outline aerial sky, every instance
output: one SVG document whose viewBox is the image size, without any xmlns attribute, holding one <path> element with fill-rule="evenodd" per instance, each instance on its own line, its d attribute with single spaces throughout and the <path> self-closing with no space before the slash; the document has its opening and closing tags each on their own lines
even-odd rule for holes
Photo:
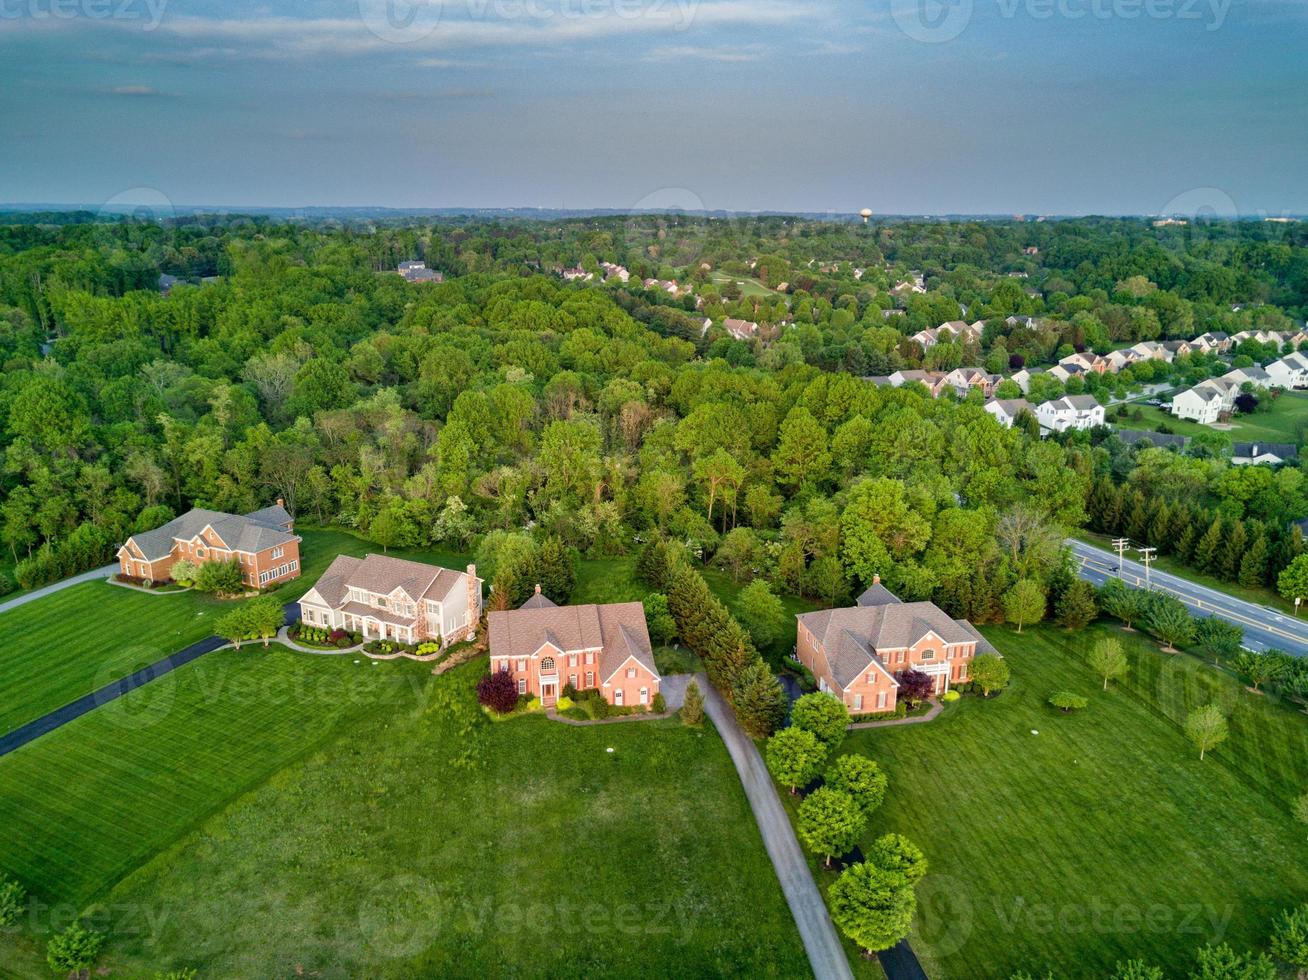
<svg viewBox="0 0 1308 980">
<path fill-rule="evenodd" d="M 871 3 L 754 0 L 344 0 L 0 0 L 0 202 L 170 205 L 621 208 L 649 207 L 924 214 L 1202 213 L 1274 216 L 1308 213 L 1308 2 L 1301 0 L 875 0 Z"/>
</svg>

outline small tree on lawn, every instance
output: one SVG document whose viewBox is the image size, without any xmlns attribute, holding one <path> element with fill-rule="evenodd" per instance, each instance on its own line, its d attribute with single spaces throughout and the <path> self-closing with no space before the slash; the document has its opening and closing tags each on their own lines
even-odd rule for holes
<svg viewBox="0 0 1308 980">
<path fill-rule="evenodd" d="M 866 856 L 867 861 L 884 870 L 900 873 L 911 887 L 927 875 L 928 862 L 920 848 L 906 837 L 896 833 L 889 833 L 880 837 L 873 843 Z"/>
<path fill-rule="evenodd" d="M 1245 651 L 1233 658 L 1231 665 L 1237 674 L 1256 692 L 1260 691 L 1263 684 L 1273 682 L 1286 672 L 1288 665 L 1285 659 L 1277 652 L 1254 653 Z"/>
<path fill-rule="evenodd" d="M 1112 579 L 1100 591 L 1099 604 L 1106 613 L 1122 621 L 1124 630 L 1132 631 L 1132 623 L 1139 619 L 1145 612 L 1147 595 L 1144 591 L 1128 588 L 1119 579 Z"/>
<path fill-rule="evenodd" d="M 1129 664 L 1119 641 L 1111 637 L 1105 637 L 1096 641 L 1089 652 L 1088 659 L 1089 666 L 1103 681 L 1103 690 L 1107 690 L 1110 681 L 1118 680 L 1126 675 L 1129 669 Z"/>
<path fill-rule="evenodd" d="M 249 612 L 249 603 L 242 603 L 235 606 L 217 620 L 215 624 L 215 631 L 217 635 L 230 642 L 238 649 L 243 641 L 252 637 L 252 624 Z"/>
<path fill-rule="evenodd" d="M 105 937 L 103 933 L 88 930 L 75 922 L 62 932 L 51 937 L 47 945 L 47 962 L 52 970 L 61 975 L 75 974 L 80 978 L 88 975 L 104 943 Z"/>
<path fill-rule="evenodd" d="M 477 686 L 477 696 L 479 703 L 500 714 L 506 714 L 516 709 L 518 697 L 517 685 L 511 674 L 506 671 L 491 671 L 479 680 Z"/>
<path fill-rule="evenodd" d="M 810 731 L 791 726 L 778 732 L 768 740 L 766 748 L 766 763 L 772 775 L 794 795 L 798 787 L 806 785 L 820 773 L 827 754 L 827 747 Z"/>
<path fill-rule="evenodd" d="M 974 658 L 970 671 L 972 679 L 982 690 L 983 696 L 989 697 L 992 692 L 999 690 L 1006 686 L 1010 677 L 1010 669 L 1004 658 L 992 653 L 983 653 Z"/>
<path fill-rule="evenodd" d="M 1231 658 L 1239 653 L 1243 639 L 1243 629 L 1218 617 L 1205 617 L 1197 620 L 1195 627 L 1195 641 L 1200 650 L 1215 664 L 1222 658 Z"/>
<path fill-rule="evenodd" d="M 1177 646 L 1190 642 L 1195 636 L 1195 624 L 1194 619 L 1179 600 L 1156 592 L 1150 600 L 1150 607 L 1146 616 L 1146 629 L 1164 643 L 1164 652 L 1175 652 Z"/>
<path fill-rule="evenodd" d="M 1046 605 L 1046 595 L 1033 580 L 1021 579 L 1004 595 L 1003 604 L 1006 618 L 1017 625 L 1017 633 L 1021 633 L 1024 625 L 1038 622 L 1044 617 Z"/>
<path fill-rule="evenodd" d="M 702 724 L 704 713 L 704 707 L 703 696 L 696 681 L 692 680 L 688 685 L 680 712 L 680 717 L 683 724 L 689 726 L 698 727 Z"/>
<path fill-rule="evenodd" d="M 248 621 L 250 634 L 261 639 L 266 648 L 286 620 L 283 606 L 277 599 L 270 597 L 261 597 L 247 602 L 246 615 Z"/>
<path fill-rule="evenodd" d="M 1308 599 L 1308 552 L 1297 556 L 1279 575 L 1277 581 L 1277 587 L 1281 596 L 1288 601 L 1292 602 L 1296 599 Z"/>
<path fill-rule="evenodd" d="M 1132 959 L 1125 962 L 1118 962 L 1110 980 L 1165 980 L 1165 975 L 1160 967 L 1146 963 L 1145 961 Z"/>
<path fill-rule="evenodd" d="M 171 578 L 180 585 L 189 586 L 194 582 L 197 571 L 195 564 L 185 559 L 180 559 L 174 562 L 169 571 Z"/>
<path fill-rule="evenodd" d="M 1055 613 L 1057 621 L 1068 630 L 1082 630 L 1098 617 L 1099 611 L 1096 591 L 1093 585 L 1086 581 L 1078 579 L 1070 583 L 1056 602 Z"/>
<path fill-rule="evenodd" d="M 1297 798 L 1292 805 L 1292 812 L 1295 818 L 1301 823 L 1308 825 L 1308 792 Z"/>
<path fill-rule="evenodd" d="M 1225 943 L 1200 947 L 1196 952 L 1196 963 L 1189 975 L 1192 980 L 1277 980 L 1277 972 L 1274 962 L 1264 953 L 1238 953 Z"/>
<path fill-rule="evenodd" d="M 848 754 L 835 759 L 824 774 L 824 782 L 826 786 L 849 794 L 864 813 L 870 816 L 882 803 L 885 797 L 888 783 L 887 777 L 876 762 L 862 755 Z"/>
<path fill-rule="evenodd" d="M 813 791 L 799 806 L 797 821 L 798 833 L 810 849 L 823 857 L 825 866 L 830 867 L 832 856 L 845 854 L 853 848 L 866 826 L 866 816 L 849 794 L 824 786 Z"/>
<path fill-rule="evenodd" d="M 25 888 L 17 881 L 0 874 L 0 927 L 10 926 L 17 920 L 23 909 L 26 896 Z"/>
<path fill-rule="evenodd" d="M 794 702 L 791 709 L 791 722 L 793 726 L 812 732 L 826 746 L 834 748 L 844 740 L 849 722 L 849 713 L 844 703 L 832 695 L 820 691 L 803 695 Z"/>
<path fill-rule="evenodd" d="M 1068 714 L 1086 707 L 1089 701 L 1085 697 L 1072 692 L 1060 691 L 1050 696 L 1049 703 Z"/>
<path fill-rule="evenodd" d="M 869 954 L 892 947 L 907 936 L 916 907 L 916 899 L 912 888 L 901 874 L 881 869 L 868 861 L 847 868 L 828 891 L 832 919 L 841 930 Z"/>
<path fill-rule="evenodd" d="M 1301 905 L 1296 908 L 1286 910 L 1275 920 L 1271 941 L 1271 951 L 1275 957 L 1295 969 L 1300 977 L 1304 977 L 1308 972 L 1308 905 Z"/>
<path fill-rule="evenodd" d="M 1203 760 L 1206 752 L 1224 741 L 1228 735 L 1228 726 L 1222 711 L 1215 705 L 1209 705 L 1194 710 L 1188 715 L 1184 728 L 1186 735 L 1200 751 L 1200 759 Z"/>
</svg>

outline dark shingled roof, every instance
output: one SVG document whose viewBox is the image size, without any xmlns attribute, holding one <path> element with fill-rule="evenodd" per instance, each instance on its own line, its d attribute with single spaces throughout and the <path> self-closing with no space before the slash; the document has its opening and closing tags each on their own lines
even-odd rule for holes
<svg viewBox="0 0 1308 980">
<path fill-rule="evenodd" d="M 638 602 L 557 607 L 553 605 L 490 612 L 487 618 L 491 657 L 527 658 L 534 656 L 547 642 L 565 654 L 591 650 L 600 650 L 599 664 L 601 680 L 607 682 L 628 658 L 634 658 L 655 676 L 659 677 L 649 638 L 642 604 Z"/>
<path fill-rule="evenodd" d="M 133 535 L 130 539 L 148 560 L 157 560 L 171 555 L 174 540 L 189 541 L 201 533 L 207 525 L 212 527 L 229 550 L 255 552 L 296 540 L 296 536 L 287 530 L 292 518 L 281 506 L 275 506 L 245 515 L 236 515 L 199 508 L 195 508 L 156 529 Z"/>
</svg>

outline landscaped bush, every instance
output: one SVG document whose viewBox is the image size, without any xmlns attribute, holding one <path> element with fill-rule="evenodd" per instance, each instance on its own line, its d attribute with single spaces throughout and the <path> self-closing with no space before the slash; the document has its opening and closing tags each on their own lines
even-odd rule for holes
<svg viewBox="0 0 1308 980">
<path fill-rule="evenodd" d="M 26 896 L 25 888 L 17 881 L 0 874 L 0 927 L 10 926 L 17 920 L 23 909 Z"/>
<path fill-rule="evenodd" d="M 948 690 L 941 696 L 941 700 L 945 702 L 951 702 L 960 700 L 961 696 L 960 692 L 956 689 L 952 688 Z"/>
<path fill-rule="evenodd" d="M 894 720 L 905 718 L 908 713 L 908 705 L 904 701 L 898 700 L 894 709 L 887 711 L 858 714 L 851 717 L 851 722 L 860 722 Z"/>
<path fill-rule="evenodd" d="M 1058 708 L 1065 713 L 1069 713 L 1085 708 L 1089 700 L 1083 696 L 1068 691 L 1059 691 L 1050 696 L 1049 703 L 1053 706 Z"/>
<path fill-rule="evenodd" d="M 434 641 L 425 641 L 417 645 L 415 649 L 415 655 L 423 657 L 435 655 L 441 651 L 441 645 L 438 639 Z"/>
<path fill-rule="evenodd" d="M 666 700 L 661 692 L 654 696 L 652 703 L 652 712 L 659 714 L 665 713 L 667 709 Z"/>
<path fill-rule="evenodd" d="M 201 592 L 222 595 L 235 595 L 244 591 L 240 562 L 234 561 L 206 561 L 199 565 L 195 575 L 194 587 Z"/>
<path fill-rule="evenodd" d="M 492 671 L 479 680 L 477 686 L 477 696 L 479 703 L 502 715 L 511 712 L 518 706 L 518 694 L 516 682 L 508 672 Z"/>
<path fill-rule="evenodd" d="M 897 695 L 898 701 L 907 703 L 911 707 L 929 699 L 934 691 L 934 679 L 930 676 L 917 670 L 905 670 L 894 675 L 900 686 Z"/>
</svg>

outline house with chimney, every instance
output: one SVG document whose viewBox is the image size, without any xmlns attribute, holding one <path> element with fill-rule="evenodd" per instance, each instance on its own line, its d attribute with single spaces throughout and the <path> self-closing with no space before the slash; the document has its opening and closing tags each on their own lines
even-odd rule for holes
<svg viewBox="0 0 1308 980">
<path fill-rule="evenodd" d="M 182 559 L 196 566 L 212 561 L 240 562 L 243 583 L 253 588 L 260 588 L 299 577 L 300 570 L 299 536 L 294 533 L 294 520 L 279 497 L 275 505 L 242 515 L 195 508 L 157 528 L 130 536 L 117 551 L 120 572 L 124 577 L 157 583 L 169 582 L 173 565 Z"/>
<path fill-rule="evenodd" d="M 970 666 L 976 655 L 995 650 L 967 620 L 954 619 L 931 602 L 903 602 L 874 577 L 872 586 L 859 596 L 855 606 L 798 614 L 796 655 L 817 680 L 819 689 L 841 699 L 852 714 L 876 713 L 894 710 L 901 683 L 897 676 L 911 670 L 931 676 L 936 695 L 970 680 Z"/>
<path fill-rule="evenodd" d="M 621 706 L 650 706 L 659 691 L 660 677 L 652 650 L 642 603 L 636 602 L 559 606 L 542 594 L 538 584 L 535 594 L 516 610 L 491 611 L 487 617 L 491 670 L 511 674 L 519 694 L 537 697 L 545 708 L 555 705 L 567 685 L 576 690 L 599 690 L 610 705 Z"/>
<path fill-rule="evenodd" d="M 403 644 L 438 640 L 446 644 L 469 638 L 476 630 L 482 611 L 482 579 L 477 577 L 475 565 L 468 565 L 464 572 L 383 555 L 370 554 L 362 558 L 340 554 L 312 588 L 299 601 L 302 619 L 305 624 L 360 633 L 367 639 L 389 639 Z"/>
</svg>

